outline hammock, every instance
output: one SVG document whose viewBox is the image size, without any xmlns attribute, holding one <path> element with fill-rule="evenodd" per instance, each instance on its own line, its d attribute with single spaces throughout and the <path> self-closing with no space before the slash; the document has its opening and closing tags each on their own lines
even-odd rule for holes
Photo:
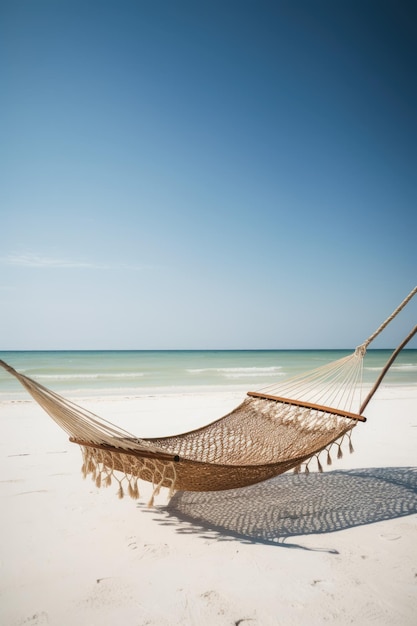
<svg viewBox="0 0 417 626">
<path fill-rule="evenodd" d="M 242 487 L 266 480 L 291 469 L 300 472 L 302 465 L 307 474 L 314 459 L 319 472 L 323 470 L 320 458 L 323 452 L 331 465 L 331 451 L 335 451 L 339 459 L 342 455 L 342 444 L 347 443 L 352 453 L 351 435 L 358 422 L 366 422 L 363 412 L 397 355 L 417 331 L 417 325 L 393 353 L 364 401 L 360 397 L 363 359 L 369 344 L 405 306 L 417 292 L 417 286 L 382 325 L 350 355 L 287 381 L 248 393 L 242 403 L 225 416 L 201 428 L 174 436 L 153 438 L 139 438 L 73 403 L 13 369 L 2 360 L 0 365 L 17 378 L 35 400 L 69 435 L 70 441 L 80 446 L 83 458 L 82 472 L 84 476 L 91 475 L 97 486 L 107 486 L 117 481 L 119 498 L 127 492 L 133 498 L 139 498 L 138 479 L 154 484 L 150 505 L 162 486 L 169 488 L 171 496 L 177 490 L 194 491 L 223 490 Z"/>
</svg>

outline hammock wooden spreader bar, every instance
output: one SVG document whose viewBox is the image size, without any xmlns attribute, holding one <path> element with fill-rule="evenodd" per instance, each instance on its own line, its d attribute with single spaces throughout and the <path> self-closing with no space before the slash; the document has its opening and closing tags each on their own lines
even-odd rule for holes
<svg viewBox="0 0 417 626">
<path fill-rule="evenodd" d="M 164 486 L 172 493 L 177 490 L 204 491 L 229 489 L 247 486 L 273 477 L 289 470 L 299 471 L 302 467 L 308 472 L 314 461 L 319 472 L 323 469 L 321 459 L 324 453 L 328 464 L 332 463 L 333 450 L 340 459 L 345 442 L 352 453 L 351 434 L 358 423 L 367 421 L 362 413 L 398 354 L 417 332 L 417 325 L 393 353 L 365 400 L 361 399 L 363 362 L 367 347 L 416 294 L 417 286 L 382 325 L 350 355 L 306 373 L 256 391 L 249 391 L 243 402 L 228 414 L 200 428 L 169 437 L 140 438 L 66 399 L 19 372 L 3 361 L 0 365 L 20 382 L 34 399 L 69 435 L 70 441 L 80 446 L 83 458 L 82 472 L 84 476 L 90 475 L 98 487 L 117 483 L 119 498 L 127 493 L 134 498 L 139 497 L 138 480 L 144 480 L 153 483 L 153 497 Z"/>
<path fill-rule="evenodd" d="M 259 392 L 251 392 L 251 391 L 246 394 L 251 397 L 262 398 L 282 403 L 310 409 L 344 417 L 363 422 L 366 422 L 366 418 L 362 415 L 329 407 L 307 402 L 300 401 L 267 394 Z"/>
</svg>

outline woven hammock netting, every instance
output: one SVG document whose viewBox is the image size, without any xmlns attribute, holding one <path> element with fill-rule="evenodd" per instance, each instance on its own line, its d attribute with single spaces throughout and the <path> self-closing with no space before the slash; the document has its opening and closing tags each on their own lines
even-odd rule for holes
<svg viewBox="0 0 417 626">
<path fill-rule="evenodd" d="M 307 373 L 247 394 L 242 403 L 225 416 L 201 428 L 174 436 L 154 438 L 139 438 L 55 393 L 1 361 L 0 365 L 16 377 L 34 399 L 68 434 L 71 441 L 80 445 L 83 457 L 83 476 L 91 475 L 98 487 L 117 483 L 119 498 L 126 493 L 134 498 L 139 497 L 138 480 L 150 481 L 154 486 L 152 500 L 162 487 L 167 487 L 171 494 L 176 490 L 205 491 L 239 488 L 262 481 L 292 469 L 308 471 L 311 466 L 321 472 L 325 463 L 330 464 L 334 453 L 340 458 L 344 444 L 352 451 L 351 434 L 359 421 L 365 421 L 363 415 L 362 381 L 363 361 L 369 344 L 417 292 L 417 286 L 379 329 L 350 355 Z M 396 351 L 400 350 L 416 331 L 417 326 Z"/>
</svg>

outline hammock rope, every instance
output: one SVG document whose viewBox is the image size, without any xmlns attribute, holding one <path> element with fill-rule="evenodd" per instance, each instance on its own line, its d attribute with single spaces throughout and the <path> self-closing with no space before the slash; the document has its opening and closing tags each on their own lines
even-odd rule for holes
<svg viewBox="0 0 417 626">
<path fill-rule="evenodd" d="M 153 438 L 140 438 L 66 399 L 19 372 L 0 359 L 0 365 L 16 378 L 34 399 L 69 436 L 70 441 L 80 445 L 83 459 L 82 474 L 91 476 L 97 487 L 108 486 L 114 481 L 118 484 L 118 496 L 123 497 L 125 492 L 133 498 L 139 498 L 138 479 L 153 483 L 151 503 L 162 487 L 167 487 L 172 495 L 176 490 L 205 491 L 229 489 L 247 486 L 273 477 L 289 470 L 300 471 L 303 465 L 308 473 L 312 461 L 316 461 L 318 472 L 323 469 L 320 457 L 324 453 L 328 464 L 332 463 L 331 454 L 334 448 L 339 459 L 343 453 L 342 449 L 346 443 L 351 453 L 353 449 L 351 439 L 352 431 L 358 423 L 366 421 L 363 412 L 398 353 L 417 332 L 417 325 L 394 352 L 366 399 L 362 402 L 362 384 L 363 360 L 368 346 L 399 313 L 417 292 L 417 286 L 378 329 L 350 355 L 306 373 L 255 391 L 249 391 L 242 403 L 225 416 L 200 428 L 174 436 Z"/>
<path fill-rule="evenodd" d="M 364 348 L 366 350 L 369 345 L 388 325 L 399 313 L 408 303 L 414 296 L 417 292 L 417 285 L 393 312 L 377 329 L 358 349 Z"/>
</svg>

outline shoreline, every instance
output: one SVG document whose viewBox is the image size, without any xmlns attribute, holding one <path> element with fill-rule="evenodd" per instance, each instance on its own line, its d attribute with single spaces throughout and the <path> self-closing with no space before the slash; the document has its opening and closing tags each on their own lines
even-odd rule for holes
<svg viewBox="0 0 417 626">
<path fill-rule="evenodd" d="M 249 391 L 256 391 L 256 385 L 249 387 L 243 384 L 227 385 L 208 385 L 186 385 L 142 387 L 142 388 L 105 391 L 104 389 L 77 389 L 73 390 L 61 389 L 57 386 L 49 386 L 48 388 L 61 396 L 75 402 L 88 401 L 113 401 L 138 399 L 142 398 L 188 396 L 197 395 L 201 396 L 214 395 L 241 394 L 243 398 Z M 0 392 L 0 405 L 15 402 L 33 401 L 28 393 L 18 383 L 18 390 L 14 392 Z M 385 390 L 393 389 L 404 390 L 417 390 L 417 383 L 383 381 L 377 391 L 378 395 Z M 372 388 L 372 383 L 364 383 L 361 388 L 364 394 Z"/>
</svg>

